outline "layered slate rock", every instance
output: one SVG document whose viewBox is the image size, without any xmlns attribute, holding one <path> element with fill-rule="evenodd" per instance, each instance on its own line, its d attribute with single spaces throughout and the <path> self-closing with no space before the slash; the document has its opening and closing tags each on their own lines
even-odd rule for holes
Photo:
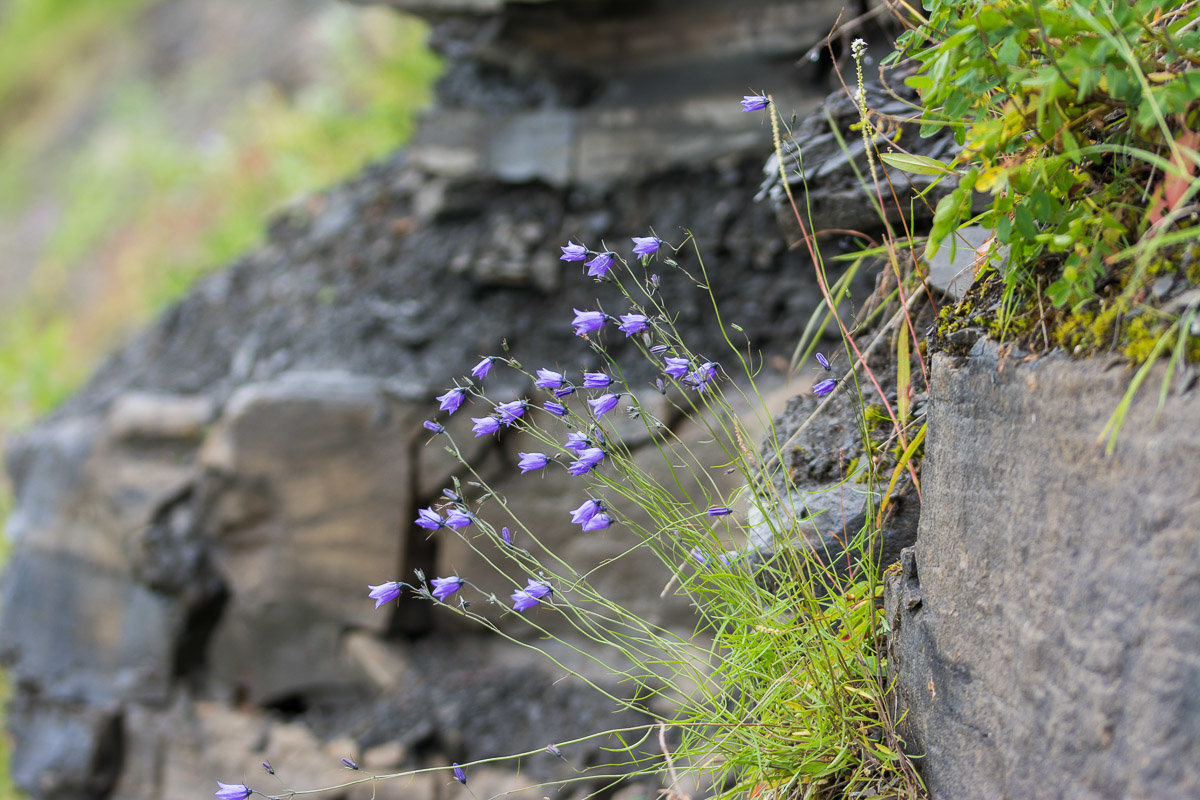
<svg viewBox="0 0 1200 800">
<path fill-rule="evenodd" d="M 1132 403 L 1111 457 L 1096 440 L 1129 385 L 1129 372 L 1094 361 L 1074 362 L 1059 355 L 1033 359 L 981 339 L 967 359 L 934 356 L 919 538 L 888 587 L 888 613 L 893 632 L 889 662 L 910 744 L 934 798 L 1155 798 L 1200 796 L 1200 460 L 1200 394 L 1178 380 L 1158 410 L 1159 379 L 1149 378 Z"/>
</svg>

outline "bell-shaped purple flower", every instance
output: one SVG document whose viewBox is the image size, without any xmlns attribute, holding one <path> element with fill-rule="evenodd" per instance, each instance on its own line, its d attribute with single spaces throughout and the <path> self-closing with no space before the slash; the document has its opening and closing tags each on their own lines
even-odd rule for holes
<svg viewBox="0 0 1200 800">
<path fill-rule="evenodd" d="M 550 460 L 548 456 L 542 453 L 534 452 L 533 453 L 519 452 L 520 459 L 518 466 L 522 474 L 542 469 L 548 464 Z"/>
<path fill-rule="evenodd" d="M 524 400 L 518 400 L 497 405 L 495 409 L 500 422 L 507 426 L 511 426 L 517 419 L 523 415 L 528 403 Z"/>
<path fill-rule="evenodd" d="M 453 508 L 447 515 L 445 521 L 445 525 L 450 528 L 457 529 L 470 525 L 475 519 L 471 513 L 460 508 Z"/>
<path fill-rule="evenodd" d="M 685 358 L 673 357 L 666 357 L 664 360 L 665 366 L 664 373 L 677 380 L 684 378 L 691 370 L 691 366 L 689 360 Z"/>
<path fill-rule="evenodd" d="M 455 780 L 465 786 L 467 782 L 464 770 L 459 765 L 457 762 L 452 762 L 452 769 Z"/>
<path fill-rule="evenodd" d="M 587 275 L 599 278 L 604 277 L 613 264 L 615 254 L 609 250 L 605 252 L 596 254 L 595 257 L 585 263 L 585 266 L 589 267 Z"/>
<path fill-rule="evenodd" d="M 514 610 L 522 612 L 537 605 L 539 601 L 552 593 L 551 587 L 546 583 L 530 579 L 524 589 L 518 590 L 511 594 L 514 604 Z"/>
<path fill-rule="evenodd" d="M 685 378 L 685 382 L 702 391 L 711 381 L 715 377 L 718 365 L 714 362 L 705 362 L 692 372 Z"/>
<path fill-rule="evenodd" d="M 741 102 L 741 110 L 744 112 L 751 112 L 764 109 L 769 104 L 770 100 L 766 96 L 758 95 L 745 96 Z"/>
<path fill-rule="evenodd" d="M 488 373 L 496 357 L 485 357 L 472 369 L 471 374 L 475 377 L 480 380 L 484 379 Z"/>
<path fill-rule="evenodd" d="M 572 323 L 575 327 L 575 335 L 580 336 L 602 329 L 606 323 L 607 317 L 602 311 L 594 310 L 585 311 L 577 309 L 573 309 L 575 316 Z"/>
<path fill-rule="evenodd" d="M 602 372 L 586 372 L 582 374 L 584 379 L 583 384 L 583 388 L 605 388 L 613 383 L 613 378 Z"/>
<path fill-rule="evenodd" d="M 537 377 L 535 383 L 535 387 L 543 389 L 555 389 L 561 387 L 564 381 L 564 376 L 562 373 L 547 369 L 542 368 L 537 370 Z"/>
<path fill-rule="evenodd" d="M 605 529 L 611 526 L 612 520 L 608 514 L 600 512 L 594 515 L 583 523 L 581 527 L 583 531 L 589 531 Z"/>
<path fill-rule="evenodd" d="M 451 414 L 458 410 L 462 404 L 467 393 L 467 389 L 460 387 L 454 387 L 436 398 L 440 403 L 439 408 Z"/>
<path fill-rule="evenodd" d="M 419 510 L 415 524 L 420 527 L 430 530 L 436 530 L 442 527 L 444 523 L 442 517 L 432 508 L 428 507 Z"/>
<path fill-rule="evenodd" d="M 728 515 L 732 513 L 731 508 L 719 506 L 714 506 L 707 509 L 705 513 L 710 517 L 716 517 Z"/>
<path fill-rule="evenodd" d="M 346 769 L 357 771 L 360 767 L 357 762 L 347 757 L 342 757 L 341 761 Z"/>
<path fill-rule="evenodd" d="M 648 327 L 648 320 L 647 316 L 642 314 L 630 313 L 621 315 L 620 320 L 619 330 L 625 334 L 627 338 L 632 335 L 644 330 Z"/>
<path fill-rule="evenodd" d="M 657 356 L 661 355 L 669 349 L 669 346 L 665 344 L 660 344 L 649 347 L 649 351 L 650 353 Z"/>
<path fill-rule="evenodd" d="M 647 258 L 657 252 L 663 244 L 662 240 L 654 236 L 648 237 L 631 237 L 634 244 L 633 253 L 643 258 Z"/>
<path fill-rule="evenodd" d="M 432 595 L 439 600 L 444 602 L 464 585 L 465 581 L 457 576 L 442 578 L 434 578 L 431 582 L 433 586 Z"/>
<path fill-rule="evenodd" d="M 604 507 L 602 503 L 594 499 L 588 499 L 578 507 L 571 512 L 571 521 L 576 524 L 583 524 L 589 519 L 602 511 Z"/>
<path fill-rule="evenodd" d="M 578 459 L 569 465 L 569 471 L 572 476 L 579 476 L 585 474 L 593 469 L 604 459 L 605 455 L 604 451 L 600 448 L 596 447 L 591 447 L 583 450 L 578 453 Z"/>
<path fill-rule="evenodd" d="M 252 790 L 246 786 L 241 784 L 226 784 L 218 780 L 219 789 L 214 796 L 220 800 L 245 800 L 252 794 Z"/>
<path fill-rule="evenodd" d="M 387 603 L 397 598 L 402 592 L 403 584 L 395 581 L 391 581 L 377 586 L 368 585 L 370 598 L 376 601 L 375 607 L 378 608 Z"/>
<path fill-rule="evenodd" d="M 553 395 L 557 398 L 565 397 L 575 393 L 576 389 L 573 385 L 566 384 L 554 390 L 553 391 Z"/>
<path fill-rule="evenodd" d="M 501 537 L 504 544 L 509 547 L 513 546 L 513 540 L 512 535 L 509 528 L 505 526 L 501 530 Z"/>
<path fill-rule="evenodd" d="M 501 428 L 501 423 L 498 418 L 489 416 L 484 418 L 471 418 L 474 423 L 472 430 L 476 438 L 497 432 Z"/>
<path fill-rule="evenodd" d="M 435 434 L 443 433 L 445 430 L 444 426 L 432 420 L 425 420 L 423 423 L 423 427 Z"/>
<path fill-rule="evenodd" d="M 815 357 L 818 362 L 823 369 L 827 371 L 831 371 L 831 366 L 829 361 L 821 352 L 815 353 Z"/>
<path fill-rule="evenodd" d="M 559 417 L 565 416 L 567 414 L 567 410 L 565 406 L 559 403 L 551 401 L 548 401 L 543 404 L 543 408 L 547 411 Z"/>
<path fill-rule="evenodd" d="M 571 262 L 581 261 L 587 258 L 589 252 L 586 247 L 569 241 L 568 245 L 561 247 L 562 253 L 560 260 Z"/>
<path fill-rule="evenodd" d="M 589 437 L 584 432 L 578 431 L 574 431 L 568 434 L 566 443 L 564 444 L 564 448 L 573 452 L 577 455 L 591 445 Z"/>
<path fill-rule="evenodd" d="M 541 599 L 553 593 L 552 587 L 547 583 L 532 579 L 527 579 L 527 584 L 524 590 L 533 597 Z"/>
<path fill-rule="evenodd" d="M 588 401 L 596 417 L 599 418 L 616 407 L 619 401 L 621 394 L 609 393 Z"/>
<path fill-rule="evenodd" d="M 525 590 L 521 589 L 513 592 L 510 596 L 514 603 L 513 607 L 515 611 L 522 612 L 537 605 L 539 600 L 533 597 Z"/>
<path fill-rule="evenodd" d="M 829 394 L 836 388 L 837 380 L 833 378 L 828 378 L 819 382 L 813 386 L 813 392 L 816 396 L 821 397 Z"/>
</svg>

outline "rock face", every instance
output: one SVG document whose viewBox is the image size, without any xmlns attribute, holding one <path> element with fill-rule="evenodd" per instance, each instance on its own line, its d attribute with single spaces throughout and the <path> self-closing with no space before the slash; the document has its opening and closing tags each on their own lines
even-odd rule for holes
<svg viewBox="0 0 1200 800">
<path fill-rule="evenodd" d="M 981 340 L 966 360 L 934 356 L 919 538 L 888 587 L 888 613 L 894 633 L 890 663 L 911 746 L 934 798 L 1155 798 L 1200 796 L 1200 483 L 1195 472 L 1200 460 L 1200 394 L 1171 395 L 1156 415 L 1158 380 L 1147 380 L 1128 414 L 1112 457 L 1105 457 L 1095 439 L 1128 386 L 1128 373 L 1055 357 L 1028 360 Z"/>
<path fill-rule="evenodd" d="M 8 443 L 7 460 L 18 500 L 7 531 L 15 547 L 2 583 L 0 645 L 16 694 L 7 718 L 15 737 L 14 778 L 33 798 L 178 798 L 209 795 L 215 779 L 252 775 L 263 758 L 290 768 L 290 784 L 339 782 L 320 766 L 351 755 L 384 771 L 426 756 L 438 764 L 496 754 L 503 744 L 542 742 L 547 719 L 606 720 L 611 704 L 582 691 L 560 695 L 560 678 L 536 661 L 443 644 L 465 636 L 425 602 L 403 602 L 394 613 L 372 608 L 366 586 L 423 571 L 443 575 L 469 558 L 412 526 L 417 509 L 433 501 L 459 468 L 425 443 L 435 397 L 503 341 L 526 367 L 594 368 L 602 363 L 570 331 L 571 307 L 621 310 L 617 298 L 557 259 L 568 239 L 627 251 L 628 237 L 650 231 L 678 243 L 683 225 L 694 229 L 724 315 L 767 352 L 786 352 L 819 299 L 804 257 L 786 247 L 769 207 L 751 202 L 771 136 L 760 115 L 741 114 L 737 100 L 752 87 L 770 87 L 782 107 L 812 108 L 826 88 L 799 76 L 792 63 L 829 31 L 841 2 L 639 3 L 407 4 L 436 17 L 435 44 L 448 58 L 448 72 L 411 148 L 324 194 L 307 199 L 273 221 L 268 244 L 210 278 L 102 366 L 85 388 L 39 425 Z M 693 350 L 716 355 L 724 348 L 705 297 L 664 271 L 662 290 Z M 624 585 L 644 588 L 659 622 L 693 627 L 686 609 L 656 601 L 665 576 L 651 568 L 618 576 Z M 512 472 L 519 441 L 471 441 L 489 479 Z M 505 483 L 510 501 L 554 512 L 550 482 Z M 543 719 L 479 708 L 484 704 L 540 695 L 558 709 Z M 598 562 L 611 554 L 594 540 L 563 537 L 564 559 Z M 489 377 L 489 396 L 512 399 L 530 387 L 512 372 Z M 568 765 L 526 765 L 533 777 L 553 778 Z M 678 261 L 693 269 L 697 259 L 685 249 Z M 580 748 L 577 764 L 603 756 Z"/>
</svg>

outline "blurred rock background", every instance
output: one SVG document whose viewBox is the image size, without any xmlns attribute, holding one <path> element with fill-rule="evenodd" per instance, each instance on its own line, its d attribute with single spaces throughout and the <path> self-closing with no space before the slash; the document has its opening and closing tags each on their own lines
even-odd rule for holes
<svg viewBox="0 0 1200 800">
<path fill-rule="evenodd" d="M 427 25 L 389 9 L 349 6 L 326 0 L 85 0 L 3 0 L 0 9 L 0 450 L 6 439 L 75 390 L 100 358 L 195 281 L 263 238 L 263 220 L 272 210 L 389 152 L 410 135 L 416 110 L 426 105 L 440 64 L 426 45 Z M 7 736 L 0 736 L 0 798 L 16 797 L 8 779 Z M 6 472 L 0 475 L 0 516 L 8 516 L 12 498 Z M 0 561 L 9 540 L 0 536 Z"/>
</svg>

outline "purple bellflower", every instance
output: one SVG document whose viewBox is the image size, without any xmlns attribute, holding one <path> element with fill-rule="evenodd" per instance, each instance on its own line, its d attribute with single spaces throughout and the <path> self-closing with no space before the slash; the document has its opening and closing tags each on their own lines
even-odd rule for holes
<svg viewBox="0 0 1200 800">
<path fill-rule="evenodd" d="M 569 241 L 568 245 L 561 247 L 562 253 L 560 260 L 571 262 L 581 261 L 587 258 L 589 252 L 586 247 Z"/>
<path fill-rule="evenodd" d="M 535 387 L 543 389 L 556 389 L 562 386 L 564 381 L 564 376 L 562 373 L 542 368 L 537 370 L 537 378 L 535 382 Z"/>
<path fill-rule="evenodd" d="M 608 514 L 601 512 L 594 515 L 581 524 L 582 530 L 585 531 L 599 530 L 607 528 L 612 525 L 612 519 Z"/>
<path fill-rule="evenodd" d="M 542 469 L 549 463 L 549 458 L 546 454 L 535 452 L 531 453 L 519 452 L 520 460 L 518 464 L 522 474 Z"/>
<path fill-rule="evenodd" d="M 827 371 L 831 371 L 831 366 L 829 361 L 822 353 L 818 352 L 814 355 L 816 359 L 822 368 Z"/>
<path fill-rule="evenodd" d="M 587 274 L 590 276 L 600 278 L 604 277 L 613 264 L 615 254 L 610 251 L 596 254 L 595 257 L 585 263 L 589 269 Z"/>
<path fill-rule="evenodd" d="M 716 362 L 705 362 L 686 377 L 685 381 L 696 388 L 702 391 L 715 376 L 717 367 Z"/>
<path fill-rule="evenodd" d="M 620 394 L 610 393 L 588 401 L 596 417 L 599 418 L 616 407 L 621 396 Z"/>
<path fill-rule="evenodd" d="M 613 378 L 602 372 L 586 372 L 582 374 L 584 379 L 583 388 L 605 388 L 613 383 Z"/>
<path fill-rule="evenodd" d="M 751 112 L 764 109 L 770 102 L 769 98 L 761 95 L 753 95 L 749 96 L 745 96 L 741 102 L 741 108 L 743 112 Z"/>
<path fill-rule="evenodd" d="M 821 397 L 829 394 L 836 388 L 837 380 L 833 378 L 828 378 L 819 382 L 813 386 L 813 391 L 816 396 Z"/>
<path fill-rule="evenodd" d="M 434 578 L 431 582 L 433 586 L 432 595 L 439 600 L 444 602 L 464 585 L 465 581 L 457 576 L 452 576 L 444 578 Z"/>
<path fill-rule="evenodd" d="M 595 447 L 584 449 L 578 453 L 578 459 L 569 465 L 569 472 L 574 476 L 579 476 L 588 473 L 593 469 L 604 459 L 605 453 L 601 448 Z"/>
<path fill-rule="evenodd" d="M 475 518 L 471 513 L 459 508 L 453 508 L 447 515 L 445 521 L 445 525 L 450 528 L 456 529 L 468 526 L 473 522 Z"/>
<path fill-rule="evenodd" d="M 564 448 L 573 452 L 578 455 L 589 446 L 590 440 L 585 432 L 575 431 L 568 434 L 566 443 L 564 444 Z"/>
<path fill-rule="evenodd" d="M 553 391 L 553 395 L 557 398 L 562 398 L 574 394 L 577 388 L 569 384 L 564 384 L 563 386 L 558 388 Z"/>
<path fill-rule="evenodd" d="M 660 344 L 649 347 L 649 351 L 650 353 L 657 356 L 661 355 L 669 349 L 669 346 L 664 344 Z"/>
<path fill-rule="evenodd" d="M 375 606 L 377 608 L 397 598 L 402 592 L 403 584 L 395 581 L 391 581 L 377 586 L 367 585 L 370 590 L 369 597 L 377 602 Z"/>
<path fill-rule="evenodd" d="M 575 335 L 580 336 L 602 329 L 606 323 L 607 319 L 606 315 L 601 311 L 585 311 L 577 309 L 573 309 L 575 316 L 572 323 L 575 327 Z"/>
<path fill-rule="evenodd" d="M 537 605 L 540 600 L 552 593 L 551 587 L 546 583 L 530 579 L 524 589 L 518 590 L 511 594 L 514 604 L 514 610 L 522 612 Z"/>
<path fill-rule="evenodd" d="M 497 432 L 501 426 L 500 420 L 495 417 L 490 416 L 483 418 L 471 418 L 475 424 L 472 428 L 474 435 L 476 438 Z"/>
<path fill-rule="evenodd" d="M 440 403 L 439 408 L 451 414 L 458 410 L 461 406 L 467 393 L 467 389 L 460 387 L 454 387 L 436 398 Z"/>
<path fill-rule="evenodd" d="M 647 258 L 658 251 L 663 243 L 663 241 L 654 235 L 649 237 L 631 237 L 634 244 L 633 253 L 643 258 Z"/>
<path fill-rule="evenodd" d="M 495 409 L 498 415 L 500 422 L 507 426 L 511 426 L 518 418 L 522 416 L 528 404 L 525 400 L 518 400 L 497 405 Z"/>
<path fill-rule="evenodd" d="M 547 411 L 559 417 L 565 416 L 567 413 L 566 407 L 556 402 L 550 401 L 544 403 L 543 408 Z"/>
<path fill-rule="evenodd" d="M 664 360 L 666 366 L 664 370 L 665 374 L 677 380 L 681 379 L 689 373 L 691 369 L 690 363 L 687 358 L 671 357 L 666 357 Z"/>
<path fill-rule="evenodd" d="M 220 800 L 245 800 L 252 794 L 252 790 L 246 786 L 241 784 L 226 784 L 218 780 L 219 789 L 214 796 Z"/>
<path fill-rule="evenodd" d="M 603 504 L 594 499 L 589 499 L 571 512 L 571 522 L 578 524 L 582 524 L 603 510 Z"/>
<path fill-rule="evenodd" d="M 423 423 L 423 427 L 435 434 L 439 434 L 445 431 L 444 426 L 432 420 L 425 420 Z"/>
<path fill-rule="evenodd" d="M 420 527 L 430 530 L 436 530 L 442 527 L 444 522 L 441 516 L 432 507 L 427 507 L 419 510 L 415 524 Z"/>
<path fill-rule="evenodd" d="M 342 757 L 341 760 L 346 769 L 353 770 L 359 770 L 360 768 L 358 764 L 353 760 L 347 757 Z"/>
<path fill-rule="evenodd" d="M 714 506 L 707 509 L 705 513 L 710 517 L 716 517 L 728 515 L 732 513 L 731 508 L 719 506 Z"/>
<path fill-rule="evenodd" d="M 267 774 L 274 775 L 275 771 L 272 765 L 268 761 L 264 761 L 260 763 L 262 767 Z"/>
<path fill-rule="evenodd" d="M 452 767 L 455 780 L 465 786 L 467 782 L 464 770 L 459 765 L 457 762 L 453 762 Z"/>
<path fill-rule="evenodd" d="M 496 357 L 485 357 L 472 369 L 471 374 L 475 377 L 480 380 L 484 379 L 488 373 Z"/>
<path fill-rule="evenodd" d="M 530 595 L 524 590 L 518 590 L 509 595 L 514 602 L 513 609 L 519 612 L 522 612 L 538 604 L 538 600 Z"/>
<path fill-rule="evenodd" d="M 505 526 L 501 530 L 501 537 L 504 544 L 509 547 L 513 546 L 513 542 L 512 535 L 509 528 Z"/>
<path fill-rule="evenodd" d="M 647 315 L 632 313 L 621 315 L 619 330 L 625 334 L 627 338 L 638 332 L 645 330 L 648 326 L 648 320 Z"/>
</svg>

